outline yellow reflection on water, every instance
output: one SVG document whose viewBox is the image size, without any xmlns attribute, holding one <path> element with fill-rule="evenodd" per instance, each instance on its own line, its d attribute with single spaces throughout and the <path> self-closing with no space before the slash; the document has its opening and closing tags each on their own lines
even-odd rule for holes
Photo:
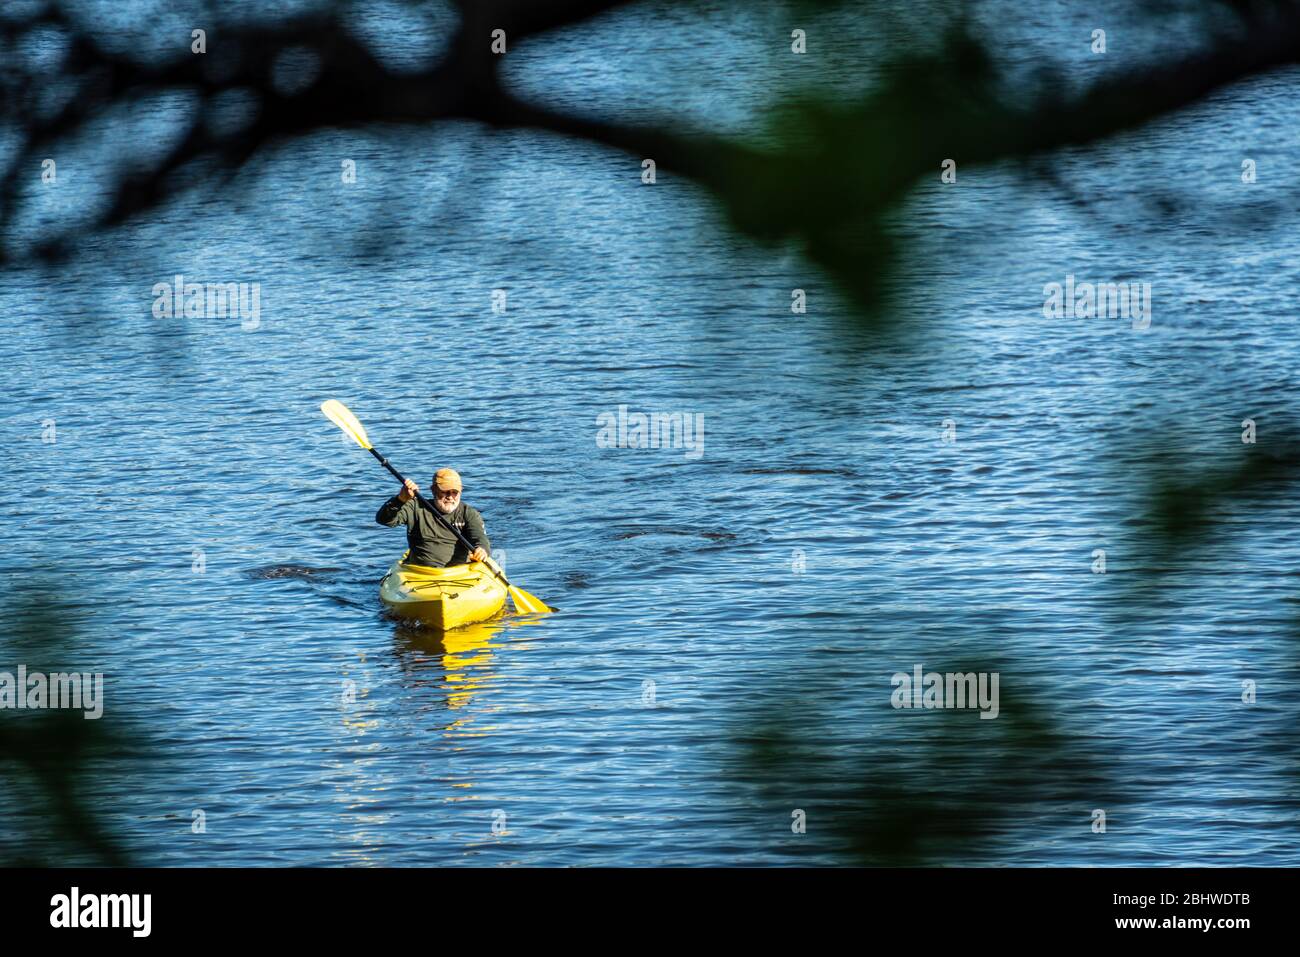
<svg viewBox="0 0 1300 957">
<path fill-rule="evenodd" d="M 483 700 L 497 676 L 493 666 L 498 651 L 516 638 L 515 629 L 540 623 L 538 618 L 500 617 L 444 632 L 404 622 L 397 622 L 394 627 L 399 663 L 409 685 L 416 688 L 425 687 L 441 693 L 450 712 L 459 712 L 443 729 L 446 736 L 479 737 L 491 732 L 491 726 L 472 726 L 482 711 Z M 480 707 L 472 713 L 466 709 L 477 696 Z"/>
<path fill-rule="evenodd" d="M 489 736 L 495 727 L 481 723 L 484 713 L 494 710 L 490 697 L 497 676 L 495 659 L 522 636 L 515 629 L 539 623 L 540 616 L 500 618 L 444 632 L 413 623 L 394 622 L 395 655 L 404 690 L 400 703 L 436 717 L 436 726 L 448 740 L 441 748 L 451 751 L 463 751 L 475 746 L 471 739 Z M 388 670 L 363 652 L 345 662 L 340 677 L 340 709 L 343 726 L 354 736 L 350 759 L 335 762 L 343 780 L 336 782 L 341 817 L 345 824 L 343 855 L 350 864 L 375 864 L 374 849 L 383 845 L 383 835 L 394 815 L 387 803 L 388 780 L 377 761 L 390 744 L 370 733 L 386 721 L 396 720 L 387 701 L 376 709 L 370 699 L 381 678 L 377 672 Z M 477 782 L 444 766 L 424 770 L 450 791 L 442 799 L 449 803 L 480 801 Z"/>
</svg>

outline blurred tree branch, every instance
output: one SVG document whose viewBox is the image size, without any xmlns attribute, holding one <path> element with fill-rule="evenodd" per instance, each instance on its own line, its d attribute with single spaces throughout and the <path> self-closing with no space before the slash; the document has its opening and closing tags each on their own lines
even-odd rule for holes
<svg viewBox="0 0 1300 957">
<path fill-rule="evenodd" d="M 107 776 L 124 774 L 145 752 L 145 738 L 128 722 L 109 716 L 87 721 L 81 710 L 14 710 L 0 708 L 0 797 L 6 813 L 6 837 L 17 838 L 17 850 L 0 848 L 0 866 L 59 866 L 76 863 L 121 867 L 130 861 L 126 847 L 105 823 L 95 798 L 108 786 Z M 3 667 L 10 670 L 17 663 L 29 663 L 38 672 L 53 662 L 69 660 L 77 648 L 79 630 L 68 610 L 29 587 L 10 597 L 10 606 L 1 610 L 5 619 L 15 623 L 3 645 Z"/>
<path fill-rule="evenodd" d="M 832 104 L 810 94 L 780 105 L 775 146 L 762 147 L 683 128 L 609 121 L 525 102 L 504 88 L 499 75 L 503 57 L 490 51 L 491 31 L 504 29 L 511 49 L 523 39 L 574 25 L 625 4 L 625 0 L 486 0 L 457 4 L 462 18 L 443 58 L 424 71 L 406 72 L 386 68 L 348 26 L 345 6 L 266 23 L 210 27 L 209 52 L 198 56 L 179 43 L 175 58 L 151 64 L 109 49 L 58 1 L 27 17 L 0 15 L 0 52 L 9 53 L 33 29 L 57 29 L 71 38 L 59 70 L 74 88 L 63 107 L 44 113 L 36 89 L 51 78 L 10 67 L 0 81 L 0 119 L 19 126 L 21 142 L 6 166 L 0 201 L 0 237 L 5 236 L 41 156 L 112 106 L 168 90 L 194 90 L 200 101 L 183 137 L 158 160 L 123 164 L 108 204 L 92 228 L 109 228 L 156 206 L 213 173 L 232 174 L 263 146 L 324 129 L 469 119 L 495 127 L 537 129 L 606 145 L 698 182 L 718 197 L 739 229 L 760 241 L 795 240 L 863 305 L 872 305 L 892 254 L 879 219 L 947 157 L 967 167 L 1095 143 L 1194 104 L 1228 85 L 1300 59 L 1300 6 L 1290 2 L 1233 3 L 1235 30 L 1221 30 L 1206 50 L 1107 78 L 1072 98 L 1053 80 L 1013 95 L 960 14 L 950 20 L 937 53 L 897 57 L 881 86 L 850 105 Z M 209 120 L 218 96 L 232 90 L 255 90 L 261 102 L 252 121 L 237 130 L 215 130 Z M 315 55 L 320 69 L 300 90 L 278 90 L 273 76 L 282 56 L 305 49 Z M 43 239 L 29 252 L 45 259 L 69 253 L 70 234 Z M 179 177 L 196 160 L 213 161 L 212 170 Z M 1205 5 L 1206 15 L 1224 8 L 1215 1 Z M 19 258 L 0 246 L 0 260 Z"/>
<path fill-rule="evenodd" d="M 837 723 L 810 722 L 807 701 L 790 700 L 768 709 L 735 731 L 763 807 L 778 821 L 794 807 L 807 810 L 810 834 L 821 838 L 789 845 L 798 854 L 832 853 L 857 866 L 927 866 L 962 863 L 998 855 L 1014 846 L 1014 832 L 1038 808 L 1053 808 L 1051 826 L 1063 833 L 1086 831 L 1088 813 L 1100 799 L 1111 805 L 1131 799 L 1132 786 L 1119 783 L 1095 743 L 1060 726 L 1040 704 L 1014 690 L 1003 688 L 1001 716 L 987 722 L 968 712 L 936 712 L 928 736 L 919 729 L 929 718 L 918 712 L 892 711 L 868 746 L 852 740 Z M 991 667 L 1008 675 L 1022 671 L 1014 662 L 1001 662 Z M 979 670 L 969 662 L 952 669 L 959 672 Z M 867 695 L 871 686 L 856 679 L 852 683 Z"/>
</svg>

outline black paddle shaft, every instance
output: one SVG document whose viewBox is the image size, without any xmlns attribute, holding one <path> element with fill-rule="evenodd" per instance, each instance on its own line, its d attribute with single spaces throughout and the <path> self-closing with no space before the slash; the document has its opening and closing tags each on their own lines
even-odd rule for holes
<svg viewBox="0 0 1300 957">
<path fill-rule="evenodd" d="M 428 502 L 416 491 L 415 496 L 420 503 L 429 507 L 432 515 L 445 528 L 450 531 L 472 552 L 476 547 L 456 528 L 441 515 L 435 506 Z M 388 459 L 383 456 L 372 446 L 369 450 L 374 457 L 404 486 L 406 480 L 391 464 Z M 497 576 L 505 583 L 508 588 L 513 588 L 503 572 L 496 569 L 492 569 Z"/>
</svg>

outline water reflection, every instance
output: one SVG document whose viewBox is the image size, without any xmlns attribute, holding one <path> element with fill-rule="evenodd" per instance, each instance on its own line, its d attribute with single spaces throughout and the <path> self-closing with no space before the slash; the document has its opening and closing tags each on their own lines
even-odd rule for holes
<svg viewBox="0 0 1300 957">
<path fill-rule="evenodd" d="M 366 654 L 362 651 L 356 663 L 345 666 L 342 673 L 342 693 L 341 698 L 342 722 L 345 727 L 359 735 L 379 727 L 380 723 L 376 710 L 368 700 L 377 682 L 369 664 Z"/>
<path fill-rule="evenodd" d="M 403 682 L 407 689 L 434 692 L 433 697 L 442 697 L 449 712 L 460 712 L 442 729 L 449 735 L 480 736 L 490 731 L 490 727 L 479 725 L 472 731 L 467 730 L 480 714 L 496 709 L 485 703 L 497 677 L 494 667 L 497 652 L 508 642 L 520 637 L 514 629 L 539 624 L 538 617 L 501 617 L 444 632 L 417 624 L 400 621 L 394 623 L 395 652 Z M 468 707 L 477 695 L 479 699 L 477 708 Z"/>
</svg>

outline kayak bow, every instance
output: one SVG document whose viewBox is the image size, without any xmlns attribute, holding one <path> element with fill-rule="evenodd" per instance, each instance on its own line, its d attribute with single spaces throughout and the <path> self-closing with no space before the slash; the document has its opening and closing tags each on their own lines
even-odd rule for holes
<svg viewBox="0 0 1300 957">
<path fill-rule="evenodd" d="M 500 612 L 506 601 L 507 589 L 493 573 L 482 563 L 436 568 L 406 564 L 398 560 L 389 570 L 380 584 L 380 599 L 396 616 L 421 622 L 445 630 L 486 620 Z"/>
</svg>

